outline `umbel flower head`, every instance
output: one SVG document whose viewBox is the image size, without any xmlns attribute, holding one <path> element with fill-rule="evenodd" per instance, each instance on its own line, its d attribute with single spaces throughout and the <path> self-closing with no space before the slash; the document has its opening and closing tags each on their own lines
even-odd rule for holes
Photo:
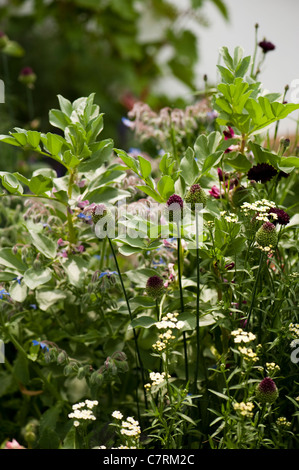
<svg viewBox="0 0 299 470">
<path fill-rule="evenodd" d="M 272 404 L 278 397 L 279 393 L 276 385 L 274 381 L 270 377 L 266 377 L 261 381 L 257 387 L 256 393 L 256 397 L 258 401 L 265 404 L 266 403 Z"/>
<path fill-rule="evenodd" d="M 183 200 L 179 195 L 175 194 L 171 195 L 173 196 L 170 196 L 166 204 L 166 209 L 168 217 L 169 222 L 179 222 L 183 217 Z"/>
<path fill-rule="evenodd" d="M 277 174 L 277 170 L 271 165 L 267 163 L 259 163 L 251 168 L 248 172 L 247 175 L 248 179 L 251 180 L 258 182 L 265 183 L 270 180 Z"/>
<path fill-rule="evenodd" d="M 282 209 L 276 208 L 275 207 L 269 209 L 268 213 L 271 217 L 269 218 L 273 219 L 272 222 L 275 226 L 277 223 L 281 225 L 286 225 L 288 224 L 290 220 L 290 216 Z M 272 215 L 273 213 L 273 217 Z"/>
<path fill-rule="evenodd" d="M 146 291 L 148 295 L 155 299 L 159 298 L 163 293 L 164 289 L 164 282 L 162 278 L 157 275 L 155 275 L 148 278 L 146 285 Z"/>
<path fill-rule="evenodd" d="M 188 191 L 185 198 L 185 202 L 191 204 L 191 208 L 194 212 L 196 205 L 197 204 L 202 204 L 204 208 L 205 204 L 206 206 L 207 198 L 205 192 L 199 184 L 193 184 Z"/>
<path fill-rule="evenodd" d="M 278 236 L 275 227 L 275 225 L 270 222 L 265 222 L 259 229 L 256 233 L 256 242 L 262 247 L 275 247 L 277 243 L 278 239 Z"/>
</svg>

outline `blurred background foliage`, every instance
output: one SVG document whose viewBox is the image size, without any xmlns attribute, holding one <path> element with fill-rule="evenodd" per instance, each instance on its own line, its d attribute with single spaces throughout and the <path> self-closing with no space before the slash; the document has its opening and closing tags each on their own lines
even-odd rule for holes
<svg viewBox="0 0 299 470">
<path fill-rule="evenodd" d="M 126 130 L 121 121 L 136 100 L 141 100 L 158 109 L 164 106 L 184 106 L 186 99 L 190 101 L 199 87 L 194 67 L 200 59 L 200 46 L 197 35 L 190 27 L 190 20 L 199 28 L 208 27 L 209 21 L 202 12 L 204 4 L 209 1 L 213 3 L 221 16 L 228 20 L 228 10 L 223 0 L 60 0 L 1 0 L 0 5 L 0 78 L 5 82 L 5 103 L 1 103 L 0 134 L 7 133 L 15 127 L 29 128 L 48 132 L 48 110 L 57 107 L 57 95 L 60 94 L 72 101 L 95 91 L 95 100 L 105 114 L 104 136 L 113 138 L 117 146 L 125 145 Z M 29 163 L 30 169 L 36 164 L 34 156 L 21 154 L 16 163 L 16 150 L 1 144 L 0 151 L 0 170 L 26 172 Z M 188 91 L 180 98 L 173 99 L 159 91 L 158 80 L 169 78 L 179 81 Z M 28 74 L 29 67 L 35 75 L 30 86 L 19 77 Z"/>
</svg>

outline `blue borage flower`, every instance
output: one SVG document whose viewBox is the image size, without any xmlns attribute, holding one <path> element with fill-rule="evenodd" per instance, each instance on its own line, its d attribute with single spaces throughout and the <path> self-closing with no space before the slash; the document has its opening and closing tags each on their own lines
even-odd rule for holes
<svg viewBox="0 0 299 470">
<path fill-rule="evenodd" d="M 0 299 L 3 299 L 5 295 L 7 296 L 11 296 L 10 295 L 9 293 L 4 290 L 6 289 L 2 289 L 1 291 L 0 289 Z"/>
<path fill-rule="evenodd" d="M 22 281 L 23 276 L 19 276 L 21 277 L 17 277 L 13 278 L 13 280 L 17 280 L 18 284 L 21 284 L 21 279 Z"/>
<path fill-rule="evenodd" d="M 38 345 L 43 349 L 47 349 L 45 350 L 49 351 L 49 348 L 47 344 L 41 341 L 33 340 L 32 341 L 33 345 Z"/>
<path fill-rule="evenodd" d="M 87 220 L 91 220 L 93 218 L 89 215 L 87 215 L 82 212 L 80 213 L 79 213 L 77 217 L 81 219 Z"/>
<path fill-rule="evenodd" d="M 104 276 L 108 276 L 108 278 L 112 277 L 110 276 L 114 274 L 118 275 L 119 274 L 115 271 L 108 271 L 100 273 L 99 278 L 100 279 L 104 277 Z"/>
</svg>

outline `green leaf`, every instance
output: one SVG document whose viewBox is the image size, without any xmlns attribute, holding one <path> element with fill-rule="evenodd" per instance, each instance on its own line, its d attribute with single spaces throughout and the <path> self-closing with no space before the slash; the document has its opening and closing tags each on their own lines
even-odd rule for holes
<svg viewBox="0 0 299 470">
<path fill-rule="evenodd" d="M 7 247 L 5 248 L 0 249 L 0 264 L 5 266 L 9 268 L 15 269 L 19 274 L 24 273 L 27 268 L 26 264 L 24 264 L 21 260 L 20 256 L 18 255 L 13 254 L 12 249 Z"/>
<path fill-rule="evenodd" d="M 170 196 L 174 194 L 175 191 L 173 178 L 172 177 L 168 175 L 167 175 L 162 176 L 162 177 L 157 184 L 157 188 L 161 196 L 164 201 L 167 201 Z"/>
<path fill-rule="evenodd" d="M 65 114 L 62 111 L 53 109 L 49 111 L 49 121 L 51 125 L 60 129 L 64 131 L 66 128 L 71 122 L 70 118 Z"/>
<path fill-rule="evenodd" d="M 44 268 L 36 269 L 32 267 L 25 271 L 23 279 L 25 283 L 30 289 L 34 289 L 39 286 L 44 284 L 50 281 L 52 277 L 52 271 L 48 268 Z"/>
<path fill-rule="evenodd" d="M 247 173 L 251 167 L 252 166 L 250 162 L 245 155 L 239 153 L 238 152 L 236 156 L 234 152 L 234 156 L 225 159 L 225 163 L 226 163 L 236 170 Z"/>
<path fill-rule="evenodd" d="M 164 199 L 160 196 L 158 192 L 150 187 L 145 185 L 137 185 L 136 188 L 143 192 L 154 199 L 156 201 L 160 203 L 164 203 Z"/>
<path fill-rule="evenodd" d="M 27 132 L 27 136 L 28 144 L 35 149 L 39 146 L 40 141 L 41 137 L 41 135 L 39 132 L 35 131 L 28 130 Z"/>
<path fill-rule="evenodd" d="M 70 118 L 71 115 L 73 111 L 72 103 L 61 95 L 57 95 L 61 111 Z"/>
<path fill-rule="evenodd" d="M 124 162 L 126 166 L 138 175 L 139 175 L 139 170 L 138 165 L 136 159 L 128 155 L 125 151 L 118 149 L 114 149 L 114 150 L 120 159 Z"/>
<path fill-rule="evenodd" d="M 67 145 L 66 141 L 65 140 L 62 136 L 48 132 L 45 136 L 43 134 L 41 138 L 44 145 L 46 151 L 47 151 L 52 155 L 57 156 L 60 152 L 62 148 L 63 145 Z"/>
<path fill-rule="evenodd" d="M 62 265 L 68 277 L 69 282 L 76 287 L 80 288 L 84 285 L 85 277 L 87 270 L 87 262 L 80 256 L 74 255 L 63 261 Z"/>
<path fill-rule="evenodd" d="M 81 162 L 78 167 L 78 171 L 82 173 L 87 173 L 85 172 L 93 171 L 97 169 L 108 160 L 112 154 L 113 148 L 114 143 L 112 139 L 108 139 L 88 145 L 91 151 L 90 157 Z"/>
<path fill-rule="evenodd" d="M 13 174 L 6 172 L 0 172 L 0 179 L 1 177 L 3 187 L 9 191 L 10 193 L 17 194 L 23 194 L 23 188 L 19 181 L 18 180 Z"/>
<path fill-rule="evenodd" d="M 294 156 L 290 156 L 288 157 L 281 157 L 278 167 L 284 171 L 290 170 L 295 168 L 299 168 L 299 158 Z"/>
<path fill-rule="evenodd" d="M 202 167 L 202 174 L 204 174 L 208 172 L 214 165 L 218 164 L 221 159 L 223 155 L 223 153 L 222 151 L 218 151 L 213 154 L 209 155 L 205 160 Z"/>
<path fill-rule="evenodd" d="M 53 186 L 53 182 L 52 179 L 47 177 L 41 174 L 33 177 L 31 179 L 29 183 L 29 188 L 32 193 L 37 195 L 41 195 L 46 193 L 46 192 L 51 190 Z"/>
<path fill-rule="evenodd" d="M 10 285 L 9 291 L 10 295 L 11 298 L 15 301 L 20 303 L 24 302 L 28 294 L 28 288 L 26 284 L 22 281 L 20 283 L 17 281 L 13 281 Z"/>
<path fill-rule="evenodd" d="M 53 259 L 56 257 L 57 247 L 56 243 L 51 239 L 45 235 L 40 233 L 37 233 L 32 230 L 28 230 L 33 244 L 39 252 L 45 256 L 47 258 Z"/>
<path fill-rule="evenodd" d="M 131 328 L 141 327 L 144 328 L 149 328 L 155 324 L 156 322 L 156 320 L 151 317 L 147 316 L 141 316 L 132 320 L 131 325 L 130 323 Z"/>
<path fill-rule="evenodd" d="M 138 156 L 139 164 L 140 164 L 140 168 L 143 179 L 147 179 L 150 175 L 152 170 L 151 165 L 151 164 L 148 160 L 141 156 Z"/>
<path fill-rule="evenodd" d="M 62 301 L 67 297 L 67 293 L 61 290 L 57 289 L 50 289 L 46 287 L 41 287 L 43 288 L 38 288 L 36 291 L 36 300 L 38 305 L 41 310 L 46 311 L 51 307 L 56 304 L 57 304 L 61 301 Z"/>
<path fill-rule="evenodd" d="M 195 159 L 194 152 L 192 148 L 188 147 L 182 160 L 181 161 L 180 168 L 181 172 L 180 173 L 180 177 L 182 177 L 187 184 L 191 186 L 197 179 L 199 175 L 199 169 L 197 163 Z"/>
</svg>

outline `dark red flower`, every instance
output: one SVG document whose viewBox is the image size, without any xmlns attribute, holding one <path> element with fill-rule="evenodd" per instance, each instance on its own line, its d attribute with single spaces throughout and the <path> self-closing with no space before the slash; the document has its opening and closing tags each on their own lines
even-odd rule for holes
<svg viewBox="0 0 299 470">
<path fill-rule="evenodd" d="M 183 218 L 183 207 L 184 203 L 182 198 L 178 195 L 176 194 L 172 194 L 174 195 L 170 196 L 166 204 L 166 207 L 170 222 L 177 222 Z"/>
<path fill-rule="evenodd" d="M 290 216 L 282 209 L 276 208 L 270 208 L 268 212 L 268 214 L 276 214 L 277 217 L 272 217 L 270 218 L 274 220 L 271 220 L 274 225 L 278 224 L 277 223 L 281 225 L 286 225 L 288 224 L 290 220 Z"/>
<path fill-rule="evenodd" d="M 262 49 L 265 54 L 270 51 L 271 51 L 275 49 L 275 45 L 269 41 L 264 40 L 260 42 L 259 41 L 259 45 Z"/>
<path fill-rule="evenodd" d="M 248 171 L 247 176 L 249 180 L 253 180 L 257 182 L 265 183 L 270 180 L 277 174 L 277 170 L 271 165 L 267 163 L 260 163 L 254 166 Z"/>
<path fill-rule="evenodd" d="M 234 133 L 234 129 L 233 131 L 232 127 L 228 126 L 228 130 L 223 131 L 223 133 L 225 140 L 227 140 L 233 138 L 235 134 Z"/>
</svg>

